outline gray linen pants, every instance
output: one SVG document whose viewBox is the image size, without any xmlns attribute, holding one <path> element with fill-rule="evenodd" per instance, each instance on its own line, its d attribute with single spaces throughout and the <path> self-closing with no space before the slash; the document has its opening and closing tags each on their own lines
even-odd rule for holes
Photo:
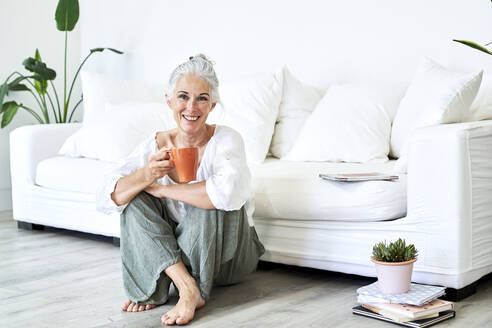
<svg viewBox="0 0 492 328">
<path fill-rule="evenodd" d="M 241 281 L 250 273 L 256 270 L 259 258 L 265 250 L 256 233 L 254 227 L 250 227 L 244 208 L 236 211 L 208 210 L 187 206 L 187 214 L 178 225 L 169 215 L 164 201 L 142 191 L 129 203 L 120 216 L 121 230 L 121 248 L 123 282 L 125 291 L 129 299 L 139 305 L 165 303 L 168 298 L 170 279 L 163 271 L 168 267 L 182 261 L 196 281 L 202 295 L 207 301 L 213 284 L 222 285 L 234 284 Z"/>
</svg>

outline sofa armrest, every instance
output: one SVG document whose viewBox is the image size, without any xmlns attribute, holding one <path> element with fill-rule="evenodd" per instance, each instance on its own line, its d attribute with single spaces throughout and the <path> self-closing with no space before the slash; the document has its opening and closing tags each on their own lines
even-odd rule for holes
<svg viewBox="0 0 492 328">
<path fill-rule="evenodd" d="M 13 130 L 10 134 L 10 162 L 11 168 L 12 190 L 14 194 L 15 188 L 25 184 L 35 184 L 36 165 L 44 159 L 55 156 L 62 145 L 68 137 L 82 127 L 82 123 L 71 123 L 67 124 L 44 124 L 23 126 Z"/>
<path fill-rule="evenodd" d="M 424 223 L 428 232 L 436 237 L 427 247 L 440 248 L 438 243 L 444 242 L 457 252 L 461 268 L 472 269 L 492 264 L 491 256 L 483 256 L 486 251 L 492 248 L 492 120 L 474 122 L 439 125 L 419 129 L 410 140 L 408 158 L 407 219 L 417 223 Z M 434 252 L 435 256 L 448 256 L 439 252 Z"/>
</svg>

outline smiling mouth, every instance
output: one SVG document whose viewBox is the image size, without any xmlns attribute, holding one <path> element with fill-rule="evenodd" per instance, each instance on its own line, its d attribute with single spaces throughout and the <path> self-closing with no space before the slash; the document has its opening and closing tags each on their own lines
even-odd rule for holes
<svg viewBox="0 0 492 328">
<path fill-rule="evenodd" d="M 201 116 L 192 116 L 184 115 L 183 113 L 182 117 L 188 121 L 194 121 L 199 120 L 197 119 Z"/>
</svg>

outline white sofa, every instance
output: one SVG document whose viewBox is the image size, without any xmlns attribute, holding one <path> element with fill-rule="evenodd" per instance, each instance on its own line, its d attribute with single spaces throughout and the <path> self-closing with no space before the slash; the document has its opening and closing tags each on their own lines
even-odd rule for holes
<svg viewBox="0 0 492 328">
<path fill-rule="evenodd" d="M 492 162 L 492 120 L 433 126 L 419 129 L 411 140 L 408 158 L 408 175 L 402 174 L 398 182 L 366 182 L 347 185 L 325 181 L 318 178 L 320 172 L 391 171 L 395 162 L 358 164 L 344 163 L 309 163 L 289 162 L 269 157 L 263 164 L 252 165 L 256 198 L 254 221 L 260 238 L 267 248 L 262 260 L 292 265 L 316 268 L 366 276 L 375 276 L 375 270 L 369 259 L 373 243 L 402 237 L 416 244 L 419 251 L 419 258 L 414 267 L 413 280 L 417 282 L 442 285 L 452 288 L 451 293 L 460 298 L 472 292 L 476 281 L 492 271 Z M 56 155 L 66 138 L 80 128 L 81 124 L 27 125 L 14 130 L 10 136 L 13 216 L 23 228 L 44 225 L 115 237 L 119 237 L 119 214 L 105 215 L 95 210 L 95 190 L 98 179 L 117 164 L 86 158 L 73 158 Z M 365 213 L 364 221 L 358 220 L 358 213 Z"/>
</svg>

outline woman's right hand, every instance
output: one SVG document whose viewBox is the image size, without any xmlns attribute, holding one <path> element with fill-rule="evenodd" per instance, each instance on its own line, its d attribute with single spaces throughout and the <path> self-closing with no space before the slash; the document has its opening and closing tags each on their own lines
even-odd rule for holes
<svg viewBox="0 0 492 328">
<path fill-rule="evenodd" d="M 145 178 L 147 182 L 152 183 L 166 175 L 174 169 L 174 164 L 170 156 L 170 149 L 161 148 L 159 151 L 154 154 L 149 156 L 148 161 L 144 169 L 145 174 Z"/>
</svg>

